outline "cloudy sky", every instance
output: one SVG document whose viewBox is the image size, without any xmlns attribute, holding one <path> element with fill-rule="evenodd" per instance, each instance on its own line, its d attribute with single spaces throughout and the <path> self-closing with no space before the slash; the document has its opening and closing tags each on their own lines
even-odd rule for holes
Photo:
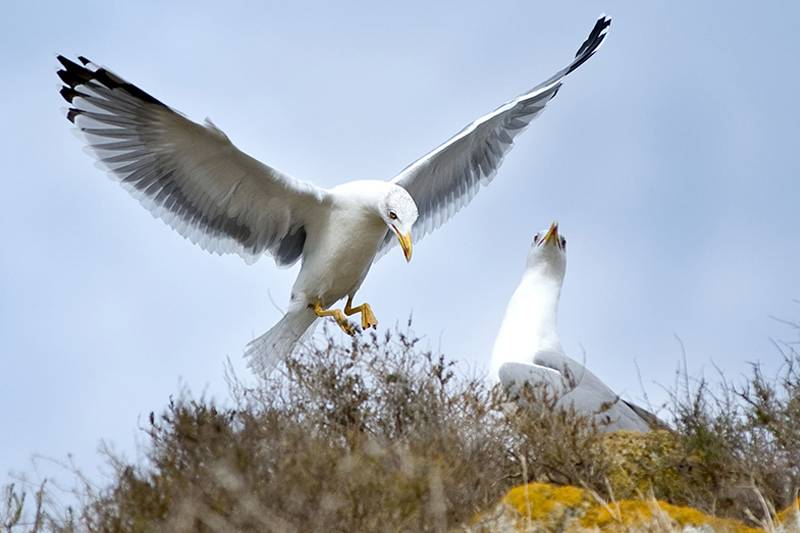
<svg viewBox="0 0 800 533">
<path fill-rule="evenodd" d="M 609 36 L 600 52 L 570 77 L 542 117 L 522 136 L 495 180 L 465 210 L 419 245 L 409 265 L 397 249 L 374 267 L 359 296 L 373 305 L 383 328 L 413 314 L 417 333 L 474 372 L 485 366 L 508 299 L 520 278 L 531 235 L 557 218 L 569 241 L 569 261 L 559 323 L 565 347 L 630 399 L 642 398 L 636 364 L 652 401 L 662 400 L 682 356 L 678 337 L 685 345 L 690 372 L 713 374 L 714 363 L 735 379 L 755 360 L 775 369 L 779 358 L 769 339 L 788 339 L 793 332 L 772 318 L 800 318 L 799 196 L 800 80 L 796 71 L 799 5 L 724 3 L 725 9 L 663 2 L 582 2 L 566 8 L 555 2 L 401 2 L 390 8 L 361 3 L 263 5 L 255 2 L 140 2 L 117 8 L 110 2 L 10 2 L 0 16 L 0 71 L 4 126 L 0 135 L 4 205 L 0 215 L 5 237 L 0 256 L 0 475 L 32 470 L 32 454 L 73 459 L 93 475 L 101 461 L 96 451 L 101 438 L 132 456 L 147 412 L 160 410 L 180 386 L 224 400 L 223 364 L 227 356 L 246 377 L 241 348 L 280 317 L 268 296 L 283 304 L 298 269 L 278 270 L 268 258 L 248 267 L 236 256 L 210 256 L 158 222 L 92 164 L 64 118 L 54 55 L 84 55 L 110 68 L 198 121 L 209 115 L 243 150 L 293 175 L 327 187 L 349 179 L 388 178 L 482 114 L 542 80 L 569 61 L 602 10 L 614 17 Z"/>
</svg>

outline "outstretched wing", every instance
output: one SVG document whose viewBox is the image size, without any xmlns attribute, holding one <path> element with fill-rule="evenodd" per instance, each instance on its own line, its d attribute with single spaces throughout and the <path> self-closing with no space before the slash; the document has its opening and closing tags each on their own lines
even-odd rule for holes
<svg viewBox="0 0 800 533">
<path fill-rule="evenodd" d="M 66 116 L 83 133 L 96 157 L 131 194 L 155 216 L 163 220 L 185 237 L 209 251 L 217 253 L 236 252 L 248 262 L 256 261 L 264 252 L 270 253 L 279 265 L 291 265 L 301 257 L 306 236 L 306 222 L 323 206 L 325 191 L 290 177 L 260 162 L 237 149 L 223 132 L 208 121 L 203 125 L 193 122 L 137 87 L 82 57 L 79 64 L 61 56 L 57 57 L 63 68 L 57 72 L 64 85 L 59 93 L 71 105 Z"/>
<path fill-rule="evenodd" d="M 542 111 L 547 103 L 556 95 L 565 77 L 580 66 L 595 53 L 603 41 L 611 21 L 606 16 L 601 16 L 571 63 L 539 85 L 472 123 L 445 143 L 404 169 L 393 181 L 406 189 L 414 199 L 419 210 L 419 216 L 412 231 L 415 242 L 441 225 L 469 202 L 483 185 L 488 184 L 512 147 L 515 139 Z M 388 234 L 382 245 L 383 251 L 396 241 Z"/>
</svg>

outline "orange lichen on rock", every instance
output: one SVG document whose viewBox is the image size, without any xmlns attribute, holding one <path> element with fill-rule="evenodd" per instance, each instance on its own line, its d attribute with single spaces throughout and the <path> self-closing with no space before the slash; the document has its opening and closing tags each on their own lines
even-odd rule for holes
<svg viewBox="0 0 800 533">
<path fill-rule="evenodd" d="M 628 499 L 603 504 L 588 491 L 574 486 L 561 486 L 545 483 L 531 483 L 511 489 L 503 499 L 504 508 L 513 510 L 517 517 L 517 528 L 521 530 L 596 531 L 649 531 L 655 529 L 661 531 L 680 531 L 686 528 L 704 528 L 723 533 L 756 533 L 764 530 L 750 527 L 738 521 L 710 516 L 692 507 L 680 506 L 653 499 L 646 500 Z M 783 512 L 781 520 L 796 516 L 791 514 L 793 507 Z"/>
<path fill-rule="evenodd" d="M 572 486 L 560 486 L 544 483 L 532 483 L 511 489 L 502 501 L 512 508 L 526 521 L 539 523 L 543 525 L 552 526 L 556 524 L 562 524 L 581 513 L 592 504 L 591 497 L 583 489 Z"/>
<path fill-rule="evenodd" d="M 800 497 L 795 502 L 777 514 L 776 521 L 788 531 L 800 531 Z"/>
<path fill-rule="evenodd" d="M 665 528 L 691 526 L 709 526 L 716 532 L 745 533 L 756 533 L 763 530 L 750 527 L 738 521 L 710 516 L 694 508 L 674 505 L 658 500 L 623 500 L 607 504 L 594 506 L 581 517 L 581 526 L 599 528 L 604 531 L 626 531 L 632 526 L 642 526 L 652 524 L 662 524 Z"/>
</svg>

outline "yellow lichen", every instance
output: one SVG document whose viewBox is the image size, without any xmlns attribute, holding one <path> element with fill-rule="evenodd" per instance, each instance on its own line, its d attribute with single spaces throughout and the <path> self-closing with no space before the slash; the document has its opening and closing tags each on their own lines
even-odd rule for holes
<svg viewBox="0 0 800 533">
<path fill-rule="evenodd" d="M 563 522 L 588 507 L 591 503 L 590 496 L 582 489 L 572 486 L 558 486 L 545 483 L 530 483 L 510 490 L 503 499 L 504 503 L 514 509 L 524 520 L 549 525 Z"/>
<path fill-rule="evenodd" d="M 776 515 L 776 521 L 785 527 L 789 531 L 800 531 L 800 497 L 798 499 L 786 508 Z"/>
<path fill-rule="evenodd" d="M 599 528 L 604 531 L 624 531 L 633 526 L 640 526 L 656 522 L 667 523 L 673 526 L 709 526 L 716 532 L 745 533 L 755 533 L 763 530 L 749 527 L 738 521 L 710 516 L 694 508 L 674 505 L 662 501 L 623 500 L 603 505 L 597 505 L 588 510 L 581 519 L 581 526 Z"/>
<path fill-rule="evenodd" d="M 503 499 L 504 508 L 514 510 L 518 516 L 517 525 L 523 529 L 573 531 L 595 530 L 600 531 L 629 531 L 640 528 L 649 530 L 654 527 L 660 530 L 669 530 L 692 526 L 698 527 L 707 526 L 716 532 L 729 533 L 755 533 L 763 530 L 750 527 L 738 521 L 710 516 L 694 508 L 676 505 L 653 499 L 648 500 L 626 499 L 608 503 L 600 503 L 588 492 L 575 486 L 559 486 L 546 483 L 530 483 L 510 490 Z M 779 519 L 783 520 L 791 516 L 793 507 L 779 514 Z"/>
<path fill-rule="evenodd" d="M 644 433 L 629 431 L 621 431 L 610 433 L 604 436 L 602 444 L 609 463 L 608 480 L 615 495 L 620 498 L 631 498 L 654 490 L 659 493 L 668 495 L 683 492 L 690 480 L 680 471 L 680 467 L 685 460 L 682 456 L 677 441 L 671 432 L 663 430 Z"/>
</svg>

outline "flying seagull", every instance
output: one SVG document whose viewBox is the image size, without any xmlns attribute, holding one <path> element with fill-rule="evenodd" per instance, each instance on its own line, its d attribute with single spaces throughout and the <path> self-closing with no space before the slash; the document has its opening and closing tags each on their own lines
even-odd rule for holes
<svg viewBox="0 0 800 533">
<path fill-rule="evenodd" d="M 566 267 L 566 238 L 559 234 L 557 224 L 553 223 L 547 231 L 535 234 L 528 256 L 525 272 L 509 303 L 493 348 L 491 374 L 513 394 L 518 394 L 525 384 L 545 386 L 558 397 L 558 405 L 572 404 L 577 412 L 594 416 L 602 431 L 632 430 L 643 432 L 663 425 L 656 416 L 641 407 L 623 400 L 585 366 L 567 356 L 561 346 L 556 326 L 558 305 Z"/>
<path fill-rule="evenodd" d="M 213 253 L 237 253 L 249 263 L 268 253 L 280 267 L 302 260 L 286 314 L 272 329 L 249 344 L 246 353 L 256 373 L 267 373 L 290 351 L 318 317 L 332 317 L 348 335 L 355 331 L 345 316 L 360 314 L 362 329 L 378 325 L 369 303 L 354 305 L 352 300 L 376 258 L 398 242 L 407 261 L 412 257 L 412 244 L 439 226 L 470 201 L 483 184 L 488 184 L 518 135 L 558 92 L 565 77 L 591 57 L 602 43 L 611 20 L 602 15 L 570 64 L 542 83 L 467 126 L 448 141 L 404 169 L 392 180 L 351 181 L 327 190 L 292 177 L 241 152 L 208 118 L 204 124 L 195 123 L 143 90 L 79 55 L 77 63 L 60 55 L 61 95 L 70 105 L 66 116 L 83 134 L 97 159 L 141 204 L 188 239 Z M 330 308 L 333 304 L 346 297 L 344 310 Z"/>
</svg>

